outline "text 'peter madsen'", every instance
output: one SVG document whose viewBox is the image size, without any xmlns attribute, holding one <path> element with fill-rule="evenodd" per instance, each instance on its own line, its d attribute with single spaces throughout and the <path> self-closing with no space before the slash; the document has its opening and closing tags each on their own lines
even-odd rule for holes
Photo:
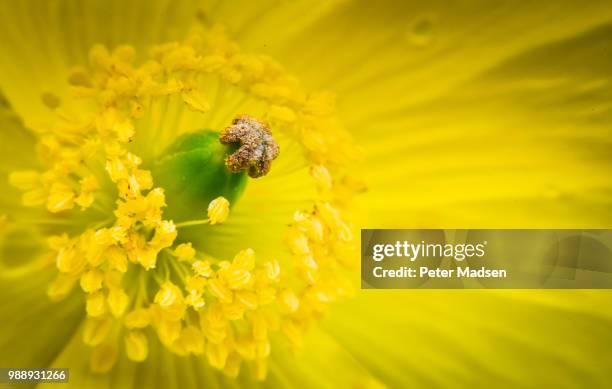
<svg viewBox="0 0 612 389">
<path fill-rule="evenodd" d="M 377 262 L 382 262 L 385 258 L 396 257 L 403 257 L 413 263 L 418 258 L 451 258 L 459 262 L 471 258 L 481 258 L 485 256 L 486 241 L 476 244 L 446 244 L 421 242 L 416 244 L 405 241 L 396 241 L 395 244 L 376 244 L 372 246 L 372 259 Z M 425 277 L 432 278 L 506 278 L 508 272 L 504 269 L 488 269 L 483 266 L 479 268 L 461 267 L 454 269 L 444 269 L 422 266 L 415 268 L 404 266 L 394 269 L 386 269 L 381 266 L 377 266 L 372 269 L 375 278 L 421 278 Z"/>
</svg>

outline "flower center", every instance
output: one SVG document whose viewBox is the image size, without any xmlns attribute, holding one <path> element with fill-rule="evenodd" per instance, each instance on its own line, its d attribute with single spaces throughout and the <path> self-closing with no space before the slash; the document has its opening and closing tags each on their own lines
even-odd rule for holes
<svg viewBox="0 0 612 389">
<path fill-rule="evenodd" d="M 220 134 L 211 130 L 193 132 L 182 135 L 166 150 L 158 157 L 151 167 L 152 176 L 156 183 L 165 189 L 167 201 L 166 215 L 175 221 L 183 222 L 193 218 L 193 209 L 205 209 L 212 200 L 220 196 L 234 203 L 242 193 L 246 185 L 246 170 L 252 178 L 260 177 L 269 172 L 272 160 L 278 156 L 279 148 L 268 127 L 252 117 L 241 115 Z"/>
<path fill-rule="evenodd" d="M 44 206 L 58 226 L 68 221 L 76 227 L 47 236 L 58 274 L 47 294 L 56 301 L 66 296 L 77 283 L 85 294 L 87 318 L 82 330 L 83 341 L 91 347 L 91 369 L 102 373 L 112 368 L 121 349 L 134 361 L 146 360 L 149 343 L 156 337 L 169 350 L 180 355 L 204 355 L 211 365 L 234 377 L 245 364 L 259 380 L 265 377 L 272 333 L 280 333 L 292 348 L 300 346 L 302 334 L 326 311 L 327 304 L 349 294 L 351 284 L 345 278 L 346 269 L 354 268 L 353 237 L 342 210 L 350 194 L 360 191 L 361 185 L 343 173 L 343 164 L 355 154 L 349 138 L 334 115 L 333 100 L 329 94 L 304 93 L 293 77 L 268 57 L 244 54 L 217 29 L 190 38 L 185 44 L 166 44 L 153 48 L 151 60 L 134 66 L 135 50 L 128 46 L 118 47 L 112 54 L 100 45 L 90 51 L 91 69 L 76 69 L 70 78 L 79 114 L 63 111 L 60 98 L 49 107 L 58 113 L 58 121 L 50 127 L 35 129 L 39 135 L 38 154 L 44 170 L 13 172 L 10 182 L 24 191 L 23 202 L 26 206 Z M 184 235 L 183 231 L 204 224 L 232 223 L 230 206 L 242 192 L 248 175 L 254 178 L 266 175 L 279 152 L 278 136 L 298 144 L 316 188 L 316 199 L 306 208 L 296 210 L 284 237 L 285 247 L 281 258 L 258 258 L 252 249 L 242 246 L 240 233 L 236 234 L 233 258 L 216 258 L 198 248 L 208 234 Z M 195 128 L 220 128 L 228 117 L 214 121 L 214 112 L 224 112 L 223 107 L 205 97 L 204 89 L 215 87 L 219 96 L 226 90 L 238 100 L 251 99 L 254 113 L 237 117 L 220 135 L 210 130 L 191 132 Z M 253 117 L 264 117 L 274 129 L 274 139 L 268 126 Z M 207 219 L 196 215 L 207 211 Z M 283 156 L 290 154 L 283 144 Z"/>
</svg>

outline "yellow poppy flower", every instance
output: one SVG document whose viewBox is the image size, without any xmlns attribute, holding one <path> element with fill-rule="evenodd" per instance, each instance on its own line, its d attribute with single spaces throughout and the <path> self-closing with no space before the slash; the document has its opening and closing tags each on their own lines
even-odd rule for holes
<svg viewBox="0 0 612 389">
<path fill-rule="evenodd" d="M 606 2 L 464 3 L 447 2 L 281 1 L 244 2 L 27 0 L 0 5 L 0 132 L 0 280 L 0 367 L 69 367 L 71 387 L 154 388 L 227 386 L 374 387 L 609 386 L 610 294 L 603 291 L 358 291 L 356 235 L 359 228 L 428 227 L 610 227 L 610 66 L 606 54 L 612 11 Z"/>
</svg>

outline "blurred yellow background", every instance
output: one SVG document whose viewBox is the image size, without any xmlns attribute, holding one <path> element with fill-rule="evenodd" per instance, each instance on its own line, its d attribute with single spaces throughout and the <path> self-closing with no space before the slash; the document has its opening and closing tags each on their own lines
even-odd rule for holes
<svg viewBox="0 0 612 389">
<path fill-rule="evenodd" d="M 85 62 L 89 48 L 97 42 L 112 47 L 125 42 L 141 48 L 184 37 L 195 20 L 222 24 L 245 51 L 269 54 L 299 78 L 307 90 L 330 90 L 337 95 L 339 116 L 364 153 L 351 169 L 369 188 L 354 200 L 356 228 L 610 228 L 612 224 L 612 8 L 609 1 L 282 1 L 224 1 L 201 3 L 186 1 L 20 1 L 0 3 L 0 88 L 7 102 L 2 110 L 0 170 L 3 190 L 0 211 L 17 207 L 19 193 L 5 184 L 8 172 L 31 164 L 32 155 L 13 151 L 32 142 L 20 123 L 33 123 L 50 114 L 39 97 L 43 92 L 67 93 L 65 82 L 71 67 Z M 30 276 L 27 284 L 15 277 L 3 278 L 0 299 L 0 367 L 53 365 L 71 368 L 71 387 L 165 388 L 263 386 L 267 387 L 564 388 L 612 386 L 612 294 L 607 291 L 569 290 L 472 291 L 378 290 L 359 291 L 354 298 L 334 305 L 321 325 L 306 336 L 303 349 L 296 358 L 273 347 L 268 380 L 258 384 L 245 374 L 235 380 L 223 376 L 196 359 L 177 357 L 152 344 L 148 360 L 137 366 L 121 359 L 118 369 L 105 376 L 91 375 L 82 356 L 83 345 L 71 335 L 78 326 L 82 304 L 76 298 L 51 306 L 43 292 L 51 276 Z"/>
</svg>

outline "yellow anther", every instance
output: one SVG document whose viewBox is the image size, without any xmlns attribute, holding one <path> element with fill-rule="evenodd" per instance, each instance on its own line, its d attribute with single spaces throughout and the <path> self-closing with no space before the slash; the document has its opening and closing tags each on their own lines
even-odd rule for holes
<svg viewBox="0 0 612 389">
<path fill-rule="evenodd" d="M 205 344 L 204 337 L 201 331 L 196 327 L 192 325 L 189 325 L 182 330 L 178 338 L 173 344 L 176 345 L 184 352 L 199 355 L 204 353 Z"/>
<path fill-rule="evenodd" d="M 255 254 L 253 250 L 249 248 L 249 249 L 242 250 L 233 258 L 232 265 L 237 268 L 241 268 L 250 271 L 254 269 L 255 263 Z"/>
<path fill-rule="evenodd" d="M 212 366 L 218 369 L 222 369 L 225 365 L 229 352 L 228 348 L 224 343 L 216 344 L 208 341 L 206 348 L 206 355 L 211 366 Z"/>
<path fill-rule="evenodd" d="M 289 123 L 295 122 L 296 116 L 295 112 L 291 109 L 283 106 L 274 105 L 269 108 L 269 114 L 272 119 L 284 122 Z"/>
<path fill-rule="evenodd" d="M 228 328 L 227 324 L 223 324 L 225 325 L 220 325 L 216 327 L 211 325 L 201 327 L 205 335 L 207 340 L 213 343 L 219 343 L 223 341 L 226 337 L 228 332 Z"/>
<path fill-rule="evenodd" d="M 121 45 L 114 49 L 113 53 L 113 57 L 119 61 L 121 62 L 128 63 L 132 63 L 135 57 L 135 51 L 133 47 L 129 45 Z"/>
<path fill-rule="evenodd" d="M 90 293 L 98 290 L 102 288 L 102 284 L 104 277 L 103 273 L 100 270 L 92 269 L 83 274 L 80 279 L 80 286 L 86 293 Z"/>
<path fill-rule="evenodd" d="M 223 303 L 223 310 L 224 314 L 227 319 L 232 321 L 242 319 L 246 309 L 245 305 L 235 299 L 230 303 Z"/>
<path fill-rule="evenodd" d="M 180 290 L 177 286 L 170 282 L 166 282 L 162 284 L 153 301 L 158 304 L 163 308 L 169 307 L 178 302 L 183 298 L 182 294 Z"/>
<path fill-rule="evenodd" d="M 316 270 L 318 269 L 318 264 L 314 258 L 315 257 L 309 256 L 305 256 L 300 259 L 302 265 L 307 268 L 309 269 Z"/>
<path fill-rule="evenodd" d="M 332 93 L 326 92 L 328 93 L 315 93 L 311 94 L 305 102 L 304 107 L 304 111 L 313 114 L 320 116 L 328 116 L 334 113 L 335 109 L 336 101 L 336 96 Z"/>
<path fill-rule="evenodd" d="M 113 319 L 107 316 L 99 319 L 88 317 L 85 323 L 83 333 L 83 342 L 90 346 L 95 346 L 100 344 L 106 340 L 112 328 Z"/>
<path fill-rule="evenodd" d="M 97 190 L 99 187 L 97 180 L 94 175 L 89 175 L 79 181 L 80 189 L 80 194 L 75 200 L 76 203 L 83 208 L 87 208 L 93 203 L 94 199 L 93 192 Z"/>
<path fill-rule="evenodd" d="M 205 285 L 206 285 L 206 279 L 202 277 L 194 276 L 188 276 L 185 280 L 185 286 L 188 292 L 191 293 L 195 294 L 199 294 L 203 293 Z"/>
<path fill-rule="evenodd" d="M 232 84 L 236 84 L 241 81 L 242 75 L 237 69 L 233 69 L 230 67 L 223 67 L 220 71 L 220 75 L 223 79 Z"/>
<path fill-rule="evenodd" d="M 33 190 L 28 191 L 22 194 L 21 201 L 24 206 L 31 207 L 43 205 L 47 200 L 47 192 L 42 188 L 38 188 Z"/>
<path fill-rule="evenodd" d="M 210 202 L 209 206 L 207 211 L 209 220 L 211 225 L 222 223 L 226 220 L 229 214 L 229 201 L 223 197 L 220 196 Z"/>
<path fill-rule="evenodd" d="M 317 281 L 317 275 L 316 271 L 313 270 L 308 268 L 301 268 L 299 272 L 299 274 L 301 277 L 307 284 L 312 285 L 316 283 Z"/>
<path fill-rule="evenodd" d="M 254 360 L 256 357 L 256 344 L 252 337 L 243 337 L 245 338 L 238 339 L 235 343 L 235 350 L 240 356 L 246 360 Z"/>
<path fill-rule="evenodd" d="M 208 55 L 200 59 L 199 66 L 203 71 L 207 72 L 211 72 L 219 70 L 222 66 L 226 64 L 226 60 L 223 56 L 217 55 Z"/>
<path fill-rule="evenodd" d="M 275 300 L 276 296 L 276 289 L 272 287 L 261 287 L 263 288 L 259 288 L 256 292 L 258 300 L 258 304 L 261 305 L 266 305 L 271 303 Z"/>
<path fill-rule="evenodd" d="M 195 310 L 199 310 L 203 308 L 204 307 L 206 303 L 202 295 L 194 293 L 190 293 L 185 299 L 185 303 L 189 306 L 193 307 Z"/>
<path fill-rule="evenodd" d="M 56 251 L 59 251 L 64 248 L 67 247 L 70 242 L 70 239 L 67 234 L 63 233 L 65 234 L 51 236 L 47 240 L 47 242 L 50 248 Z"/>
<path fill-rule="evenodd" d="M 279 297 L 282 307 L 286 312 L 291 313 L 296 312 L 299 307 L 300 302 L 298 298 L 293 291 L 289 290 L 290 289 L 285 289 L 280 293 Z"/>
<path fill-rule="evenodd" d="M 308 214 L 304 212 L 299 211 L 294 214 L 294 221 L 296 222 L 296 226 L 307 235 L 308 239 L 309 239 L 315 242 L 322 242 L 325 237 L 325 227 L 321 220 L 317 217 L 311 214 Z"/>
<path fill-rule="evenodd" d="M 50 285 L 47 291 L 47 294 L 52 301 L 57 301 L 61 300 L 67 296 L 70 292 L 74 286 L 78 279 L 78 277 L 76 277 L 60 273 Z"/>
<path fill-rule="evenodd" d="M 250 310 L 253 310 L 257 308 L 258 303 L 258 299 L 257 295 L 253 292 L 246 290 L 242 290 L 244 291 L 238 291 L 235 296 L 236 296 L 236 300 L 240 303 L 246 308 Z"/>
<path fill-rule="evenodd" d="M 137 262 L 140 264 L 146 269 L 148 270 L 152 269 L 156 267 L 157 258 L 157 254 L 158 254 L 157 250 L 149 249 L 140 249 L 135 251 Z"/>
<path fill-rule="evenodd" d="M 51 186 L 48 199 L 47 200 L 47 209 L 51 212 L 55 213 L 70 209 L 74 207 L 75 194 L 71 188 L 67 185 L 60 183 L 56 183 Z"/>
<path fill-rule="evenodd" d="M 265 380 L 265 379 L 267 375 L 267 360 L 262 358 L 253 361 L 252 366 L 252 373 L 255 379 L 261 381 Z"/>
<path fill-rule="evenodd" d="M 74 202 L 82 208 L 80 209 L 85 209 L 91 206 L 93 203 L 95 199 L 92 193 L 90 192 L 82 192 L 75 198 Z"/>
<path fill-rule="evenodd" d="M 124 290 L 116 287 L 114 287 L 109 290 L 108 297 L 108 306 L 112 315 L 116 317 L 119 317 L 123 315 L 129 303 L 129 297 Z"/>
<path fill-rule="evenodd" d="M 264 264 L 264 270 L 265 268 L 267 278 L 271 281 L 276 281 L 278 280 L 280 276 L 281 268 L 279 262 L 276 260 L 272 260 L 274 261 L 269 261 L 265 263 Z"/>
<path fill-rule="evenodd" d="M 80 186 L 82 191 L 91 192 L 96 190 L 99 189 L 99 185 L 97 180 L 96 177 L 90 174 L 84 178 L 79 181 Z"/>
<path fill-rule="evenodd" d="M 122 273 L 126 272 L 128 267 L 128 263 L 127 256 L 124 250 L 117 246 L 110 246 L 105 252 L 108 262 L 111 268 L 118 271 Z"/>
<path fill-rule="evenodd" d="M 110 371 L 115 364 L 118 358 L 118 348 L 116 344 L 111 342 L 107 342 L 99 345 L 94 348 L 91 355 L 90 360 L 90 367 L 93 372 L 100 373 L 104 373 Z"/>
<path fill-rule="evenodd" d="M 309 239 L 315 242 L 320 243 L 324 242 L 325 236 L 325 227 L 320 219 L 316 217 L 312 216 L 304 225 L 305 231 Z"/>
<path fill-rule="evenodd" d="M 122 280 L 123 274 L 117 271 L 111 270 L 107 270 L 104 275 L 104 283 L 106 287 L 110 289 L 113 288 L 121 288 L 122 286 Z"/>
<path fill-rule="evenodd" d="M 225 314 L 225 304 L 217 303 L 212 303 L 203 316 L 201 314 L 201 325 L 204 330 L 214 329 L 218 332 L 214 334 L 207 333 L 207 337 L 212 341 L 218 343 L 226 336 L 229 329 L 229 322 L 227 317 Z M 209 336 L 211 335 L 217 335 L 215 336 Z"/>
<path fill-rule="evenodd" d="M 155 188 L 148 193 L 146 197 L 147 202 L 149 206 L 155 209 L 158 209 L 166 206 L 165 197 L 165 195 L 163 189 L 159 188 Z"/>
<path fill-rule="evenodd" d="M 225 261 L 220 261 L 218 264 L 218 272 L 222 272 L 225 271 L 231 267 L 231 262 L 224 260 Z"/>
<path fill-rule="evenodd" d="M 128 169 L 119 157 L 112 157 L 107 160 L 105 167 L 106 170 L 113 181 L 116 182 L 122 179 L 127 179 L 128 175 Z"/>
<path fill-rule="evenodd" d="M 328 170 L 325 166 L 321 165 L 313 165 L 310 169 L 310 173 L 315 180 L 319 188 L 323 190 L 327 190 L 331 189 L 332 185 L 332 177 Z"/>
<path fill-rule="evenodd" d="M 223 373 L 232 378 L 236 378 L 239 375 L 241 363 L 241 358 L 237 353 L 233 352 L 228 357 L 226 361 L 225 365 L 223 369 Z"/>
<path fill-rule="evenodd" d="M 82 271 L 85 265 L 85 259 L 81 253 L 72 245 L 70 245 L 60 250 L 57 255 L 56 260 L 56 265 L 60 272 L 69 274 L 73 275 L 77 274 Z"/>
<path fill-rule="evenodd" d="M 148 190 L 152 188 L 153 184 L 153 179 L 151 173 L 147 170 L 136 169 L 131 177 L 136 181 L 142 190 Z M 151 204 L 151 200 L 147 197 L 147 201 Z"/>
<path fill-rule="evenodd" d="M 177 339 L 173 341 L 171 345 L 168 346 L 170 350 L 171 351 L 175 354 L 179 355 L 180 356 L 185 356 L 189 354 L 188 347 L 189 347 L 187 339 L 184 338 L 181 333 Z"/>
<path fill-rule="evenodd" d="M 227 286 L 231 289 L 240 289 L 246 287 L 252 279 L 252 276 L 250 272 L 244 269 L 232 267 L 223 272 L 223 278 L 225 279 Z"/>
<path fill-rule="evenodd" d="M 32 170 L 22 171 L 12 172 L 9 176 L 9 180 L 10 184 L 21 190 L 29 190 L 37 188 L 40 184 L 41 176 L 39 172 Z"/>
<path fill-rule="evenodd" d="M 124 325 L 128 328 L 132 329 L 137 328 L 144 328 L 148 326 L 151 322 L 151 316 L 149 310 L 144 308 L 140 308 L 130 312 L 125 316 L 124 321 Z"/>
<path fill-rule="evenodd" d="M 179 321 L 167 320 L 163 319 L 159 321 L 156 327 L 159 338 L 162 343 L 167 345 L 171 345 L 180 336 L 181 330 L 181 322 Z"/>
<path fill-rule="evenodd" d="M 253 84 L 250 88 L 250 92 L 259 97 L 268 99 L 273 98 L 274 92 L 273 88 L 271 88 L 269 84 L 265 83 L 261 82 L 263 83 L 257 83 Z"/>
<path fill-rule="evenodd" d="M 93 293 L 89 294 L 86 301 L 86 310 L 88 315 L 92 317 L 99 317 L 103 315 L 107 312 L 106 300 L 103 292 L 98 291 Z"/>
<path fill-rule="evenodd" d="M 352 234 L 349 227 L 347 225 L 342 219 L 338 210 L 334 208 L 331 204 L 327 203 L 319 203 L 316 207 L 316 213 L 321 216 L 322 221 L 335 230 L 339 238 L 345 241 L 349 241 L 352 240 Z"/>
<path fill-rule="evenodd" d="M 91 235 L 88 236 L 82 235 L 81 243 L 81 247 L 85 252 L 85 258 L 91 267 L 97 267 L 101 265 L 105 258 L 103 255 L 104 253 L 105 247 L 97 244 L 94 242 Z"/>
<path fill-rule="evenodd" d="M 325 155 L 330 153 L 329 147 L 323 134 L 317 132 L 311 131 L 312 132 L 307 132 L 302 135 L 302 143 L 308 151 L 316 154 L 321 153 Z"/>
<path fill-rule="evenodd" d="M 109 66 L 111 62 L 111 58 L 109 53 L 107 49 L 102 45 L 98 44 L 90 49 L 89 56 L 89 60 L 92 66 L 96 66 L 102 68 Z"/>
<path fill-rule="evenodd" d="M 134 361 L 143 361 L 147 358 L 148 352 L 148 342 L 147 338 L 145 334 L 139 331 L 130 331 L 125 337 L 125 347 L 128 358 Z"/>
<path fill-rule="evenodd" d="M 192 264 L 192 268 L 195 273 L 203 277 L 209 277 L 211 276 L 213 272 L 211 268 L 210 263 L 207 261 L 196 261 Z"/>
<path fill-rule="evenodd" d="M 115 229 L 107 228 L 102 228 L 97 230 L 96 230 L 93 236 L 93 243 L 99 246 L 107 247 L 112 245 L 122 238 L 121 232 Z"/>
<path fill-rule="evenodd" d="M 208 285 L 209 290 L 212 295 L 218 298 L 221 302 L 230 303 L 233 298 L 232 292 L 225 283 L 220 280 L 216 278 L 209 280 Z"/>
<path fill-rule="evenodd" d="M 294 254 L 301 255 L 306 255 L 310 254 L 310 248 L 307 236 L 297 228 L 290 228 L 286 234 L 286 241 L 289 247 Z"/>
<path fill-rule="evenodd" d="M 160 312 L 161 312 L 161 316 L 165 319 L 175 321 L 179 321 L 183 319 L 185 315 L 187 309 L 187 305 L 183 297 L 181 296 L 180 300 L 168 307 L 162 308 Z"/>
<path fill-rule="evenodd" d="M 262 341 L 267 339 L 268 329 L 265 317 L 261 312 L 254 312 L 251 317 L 252 334 L 254 339 L 257 341 Z"/>
<path fill-rule="evenodd" d="M 150 246 L 156 248 L 160 249 L 165 248 L 171 246 L 175 239 L 177 235 L 176 227 L 172 221 L 162 221 L 155 230 L 155 234 L 153 238 L 149 243 Z"/>
<path fill-rule="evenodd" d="M 285 321 L 281 327 L 282 332 L 286 336 L 290 343 L 294 348 L 300 348 L 302 341 L 302 332 L 298 326 L 292 321 Z"/>
<path fill-rule="evenodd" d="M 196 252 L 191 243 L 184 243 L 177 246 L 174 251 L 174 254 L 179 260 L 184 261 L 188 261 L 192 260 L 195 256 Z"/>
<path fill-rule="evenodd" d="M 256 346 L 255 351 L 256 358 L 265 358 L 269 356 L 271 351 L 271 347 L 270 342 L 266 340 L 261 340 L 263 341 L 256 341 L 255 346 Z"/>
<path fill-rule="evenodd" d="M 153 178 L 148 170 L 134 169 L 132 174 L 128 179 L 129 189 L 134 195 L 136 197 L 138 196 L 138 192 L 150 189 L 153 185 Z"/>
</svg>

